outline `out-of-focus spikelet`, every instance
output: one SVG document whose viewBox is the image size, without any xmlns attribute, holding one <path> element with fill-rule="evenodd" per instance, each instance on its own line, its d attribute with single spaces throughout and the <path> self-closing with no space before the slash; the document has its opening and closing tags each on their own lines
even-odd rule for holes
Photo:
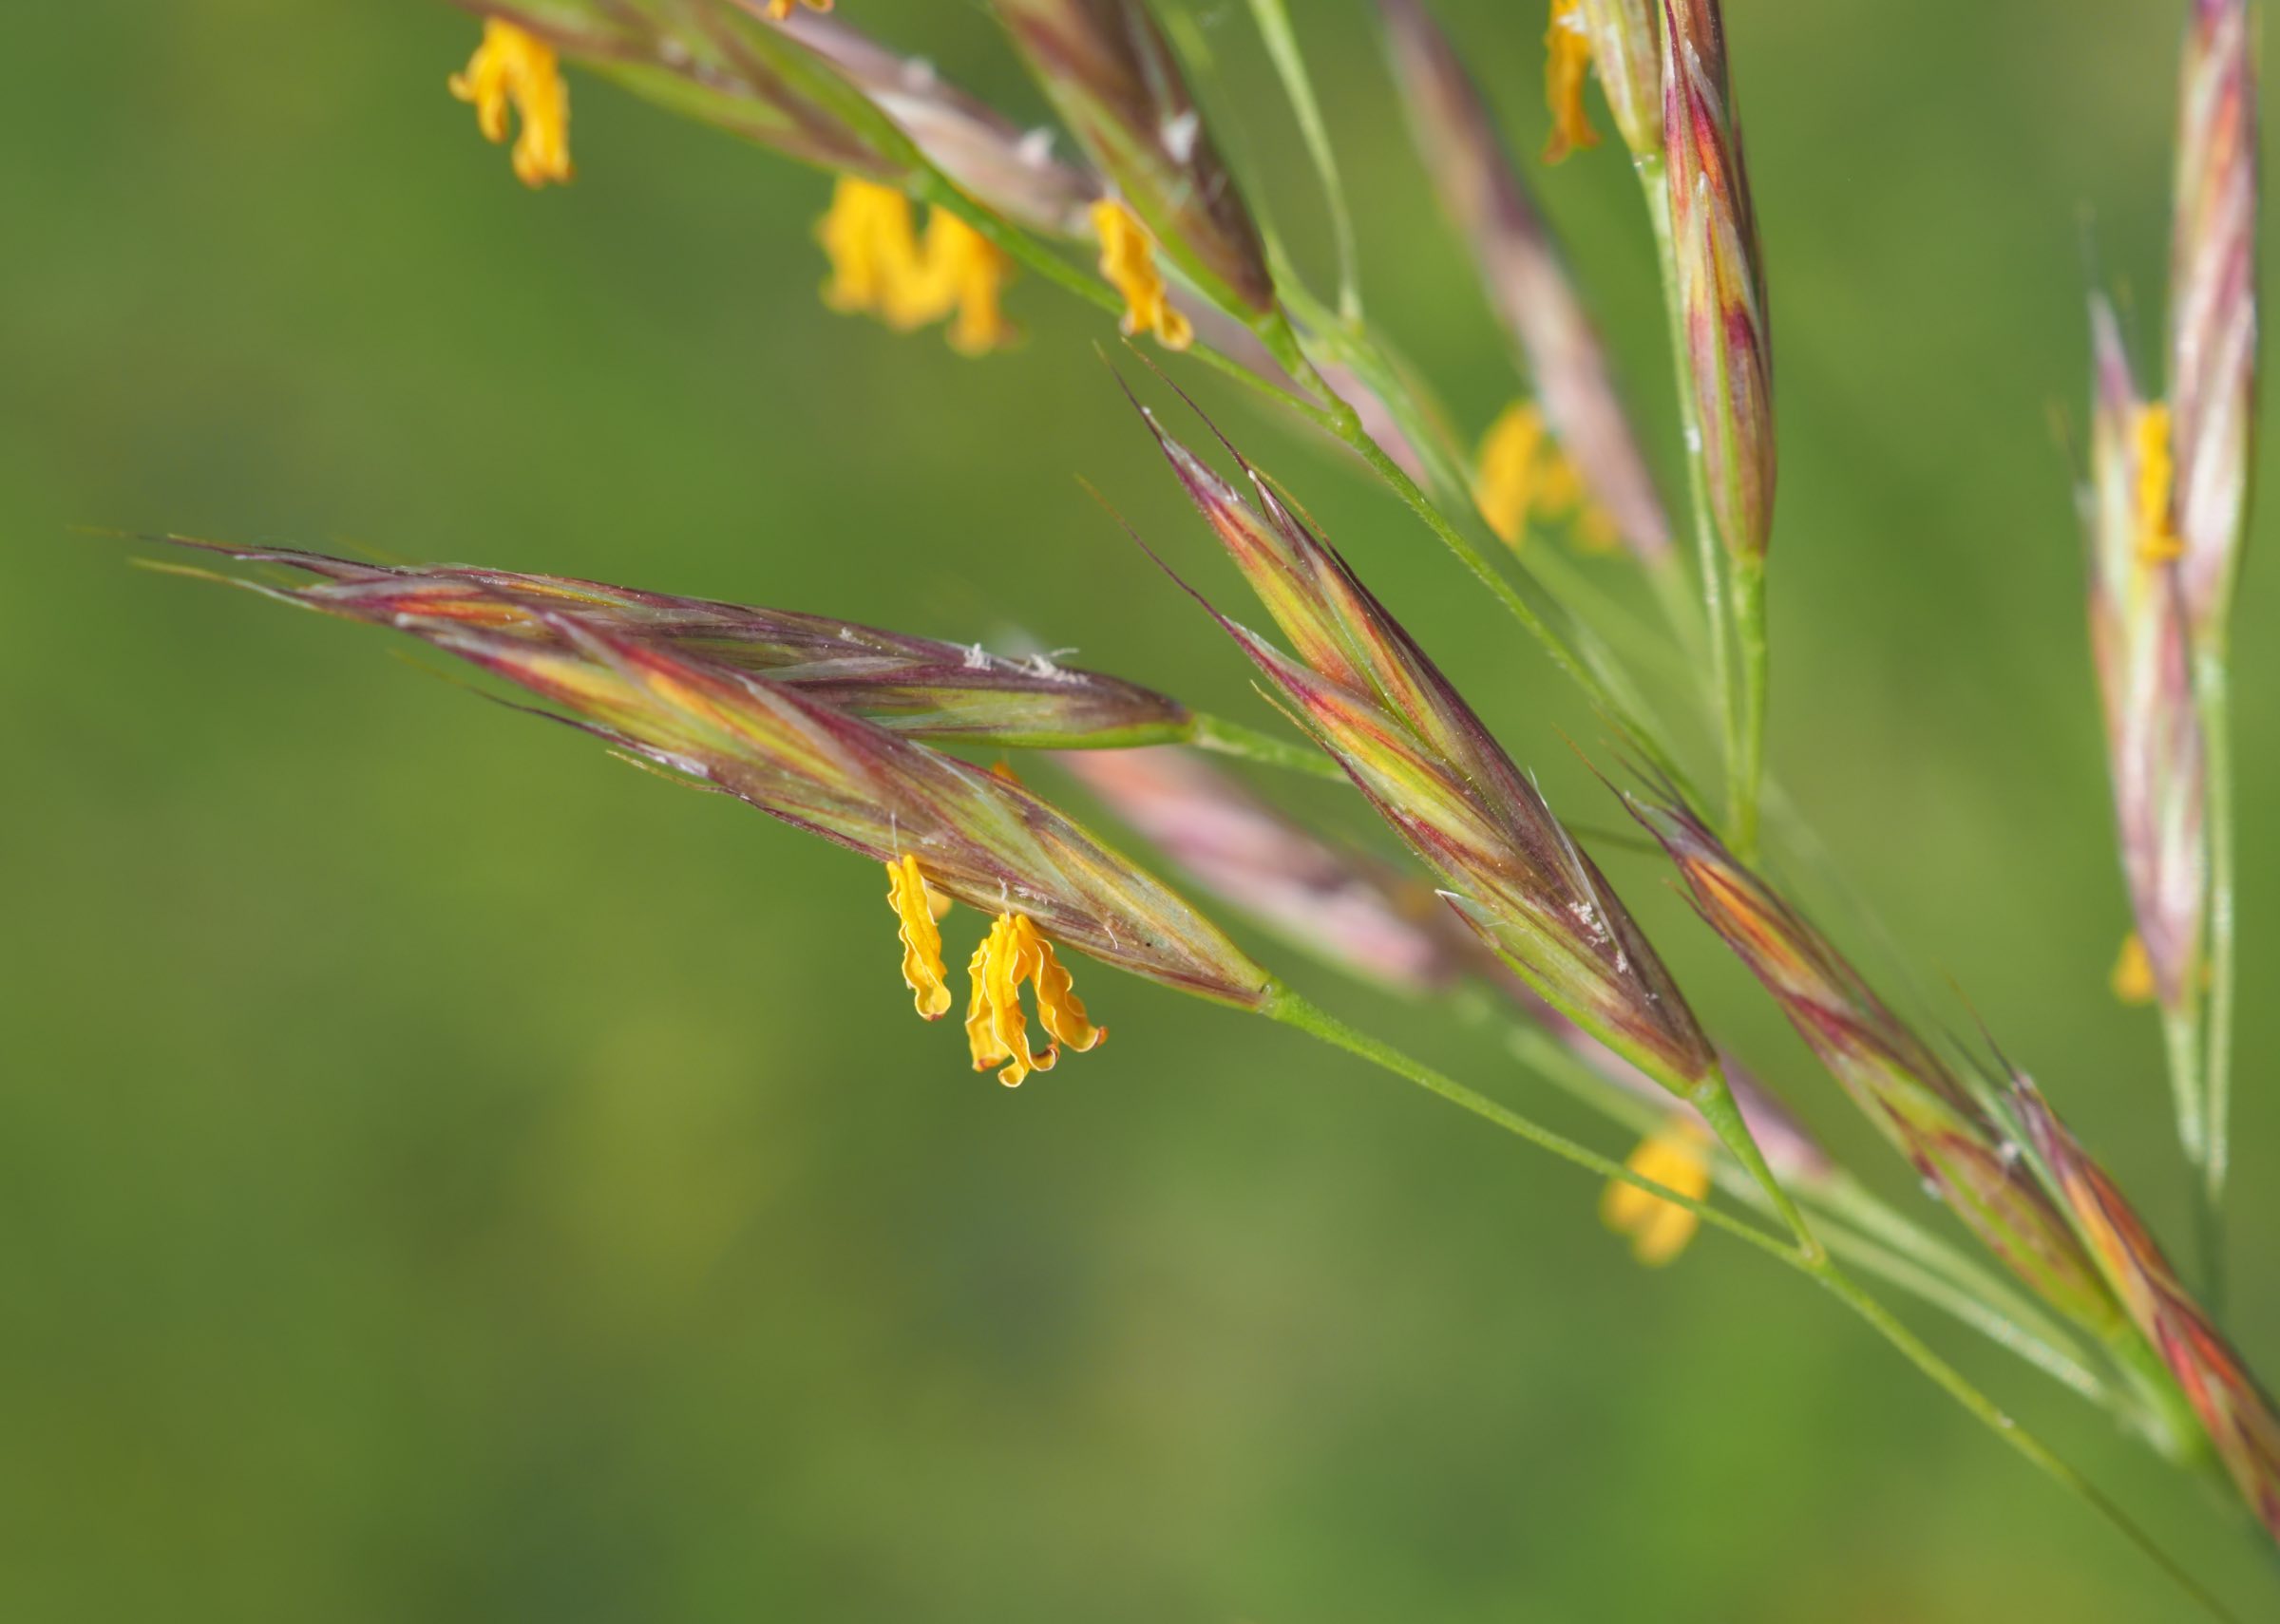
<svg viewBox="0 0 2280 1624">
<path fill-rule="evenodd" d="M 1026 129 L 941 77 L 929 62 L 903 56 L 874 40 L 840 16 L 795 10 L 781 24 L 782 29 L 830 62 L 902 129 L 930 161 L 960 187 L 996 212 L 1037 231 L 1065 236 L 1089 235 L 1089 211 L 1103 194 L 1099 179 L 1086 167 L 1054 155 L 1050 129 Z M 748 7 L 765 0 L 742 0 Z"/>
<path fill-rule="evenodd" d="M 2203 739 L 2194 689 L 2170 480 L 2171 417 L 2165 407 L 2139 399 L 2112 308 L 2101 299 L 2093 303 L 2094 379 L 2090 484 L 2083 493 L 2092 645 L 2102 697 L 2120 849 L 2137 927 L 2162 1003 L 2176 1009 L 2194 995 L 2200 957 L 2207 874 Z"/>
<path fill-rule="evenodd" d="M 1491 299 L 1525 356 L 1545 412 L 1593 499 L 1610 516 L 1625 544 L 1646 563 L 1659 564 L 1670 556 L 1670 529 L 1632 427 L 1614 384 L 1603 345 L 1574 287 L 1546 222 L 1498 138 L 1492 121 L 1448 39 L 1418 0 L 1378 0 L 1392 49 L 1392 63 L 1420 153 L 1446 211 L 1468 240 Z"/>
<path fill-rule="evenodd" d="M 2251 477 L 2258 341 L 2257 297 L 2258 81 L 2254 19 L 2248 0 L 2193 0 L 2183 54 L 2169 313 L 2169 381 L 2176 465 L 2175 521 L 2183 549 L 2181 571 L 2186 608 L 2197 637 L 2221 636 L 2237 571 Z"/>
</svg>

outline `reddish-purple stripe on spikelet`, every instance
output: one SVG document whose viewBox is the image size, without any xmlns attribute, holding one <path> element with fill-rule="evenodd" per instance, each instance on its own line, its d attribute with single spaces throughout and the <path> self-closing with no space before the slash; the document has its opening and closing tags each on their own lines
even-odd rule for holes
<svg viewBox="0 0 2280 1624">
<path fill-rule="evenodd" d="M 1682 806 L 1625 797 L 1633 815 L 1661 841 L 1684 878 L 1698 910 L 1775 997 L 1805 1041 L 1856 1105 L 1984 1244 L 2053 1306 L 2102 1335 L 2117 1326 L 2118 1312 L 2062 1216 L 2050 1203 L 1949 1066 L 1890 1010 L 1841 954 L 1768 884 L 1736 859 L 1705 823 Z"/>
<path fill-rule="evenodd" d="M 314 585 L 260 588 L 312 609 L 407 631 L 467 626 L 548 643 L 559 616 L 798 688 L 825 703 L 913 737 L 1014 747 L 1119 747 L 1181 739 L 1192 729 L 1190 713 L 1169 697 L 1117 678 L 1040 659 L 1005 659 L 982 650 L 796 612 L 648 592 L 586 580 L 453 565 L 379 566 L 286 549 L 241 549 L 215 543 L 184 542 L 248 561 L 284 565 L 323 578 Z"/>
<path fill-rule="evenodd" d="M 503 599 L 502 618 L 401 616 L 387 622 L 556 708 L 548 713 L 663 767 L 744 801 L 784 821 L 883 862 L 911 853 L 935 889 L 990 915 L 1011 909 L 1027 915 L 1054 940 L 1165 985 L 1231 1004 L 1258 1008 L 1272 984 L 1268 975 L 1168 888 L 1098 840 L 1025 786 L 935 750 L 787 684 L 636 634 L 589 614 Z M 358 568 L 290 556 L 301 567 Z M 298 604 L 298 595 L 271 589 L 271 595 Z"/>
<path fill-rule="evenodd" d="M 1189 495 L 1302 657 L 1295 660 L 1251 632 L 1212 612 L 1270 683 L 1290 714 L 1344 767 L 1382 817 L 1444 882 L 1446 897 L 1492 948 L 1546 1000 L 1674 1092 L 1716 1076 L 1716 1058 L 1675 984 L 1606 880 L 1446 678 L 1335 551 L 1312 533 L 1247 463 L 1243 464 L 1259 501 L 1255 512 L 1150 419 L 1149 423 Z"/>
<path fill-rule="evenodd" d="M 1718 0 L 1662 0 L 1666 53 L 1663 62 L 1665 179 L 1684 334 L 1684 355 L 1700 444 L 1690 448 L 1700 467 L 1720 538 L 1731 555 L 1748 560 L 1761 559 L 1770 538 L 1776 473 L 1771 341 L 1764 268 L 1727 66 L 1724 34 Z"/>
<path fill-rule="evenodd" d="M 1206 129 L 1173 52 L 1142 0 L 992 0 L 1031 70 L 1070 129 L 1120 198 L 1136 212 L 1150 233 L 1214 302 L 1234 311 L 1264 314 L 1275 306 L 1275 291 L 1260 235 Z"/>
<path fill-rule="evenodd" d="M 2176 472 L 2176 523 L 2183 547 L 2183 591 L 2196 637 L 2221 637 L 2238 565 L 2249 498 L 2257 371 L 2258 76 L 2254 51 L 2256 30 L 2248 0 L 2195 0 L 2182 55 L 2170 282 L 2168 364 Z"/>
<path fill-rule="evenodd" d="M 2012 1099 L 2021 1120 L 2103 1274 L 2135 1323 L 2176 1379 L 2242 1499 L 2270 1535 L 2280 1540 L 2280 1413 L 2255 1376 L 2194 1301 L 2138 1216 L 2106 1173 L 2080 1146 L 2028 1078 L 2013 1073 Z"/>
</svg>

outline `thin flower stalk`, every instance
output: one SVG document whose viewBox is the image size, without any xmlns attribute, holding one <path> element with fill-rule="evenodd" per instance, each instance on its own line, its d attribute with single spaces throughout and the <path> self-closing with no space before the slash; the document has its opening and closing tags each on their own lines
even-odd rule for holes
<svg viewBox="0 0 2280 1624">
<path fill-rule="evenodd" d="M 2017 1455 L 2093 1511 L 2214 1618 L 2236 1621 L 2237 1615 L 2130 1518 L 2118 1504 L 1986 1395 L 1836 1266 L 1826 1251 L 1789 1246 L 1680 1190 L 1656 1184 L 1518 1114 L 1395 1048 L 1344 1024 L 1284 989 L 1268 1004 L 1268 1015 L 1397 1076 L 1492 1124 L 1600 1177 L 1631 1184 L 1664 1201 L 1695 1212 L 1701 1222 L 1718 1227 L 1820 1285 Z"/>
<path fill-rule="evenodd" d="M 1298 652 L 1296 659 L 1215 611 L 1213 616 L 1254 662 L 1291 718 L 1344 768 L 1383 820 L 1442 881 L 1446 899 L 1494 953 L 1539 995 L 1602 1043 L 1697 1109 L 1757 1180 L 1810 1253 L 1818 1246 L 1739 1117 L 1716 1055 L 1675 984 L 1605 878 L 1430 659 L 1330 547 L 1319 539 L 1244 462 L 1257 510 L 1142 410 L 1185 489 Z"/>
<path fill-rule="evenodd" d="M 2196 1164 L 2207 1155 L 2196 1045 L 2207 885 L 2203 741 L 2193 678 L 2173 489 L 2173 416 L 2165 405 L 2140 399 L 2111 306 L 2099 299 L 2092 308 L 2094 372 L 2090 478 L 2081 499 L 2085 528 L 2091 643 L 2102 700 L 2118 841 L 2137 937 L 2170 1039 L 2172 1077 L 2180 1140 Z"/>
<path fill-rule="evenodd" d="M 1535 1026 L 1547 1030 L 1607 1085 L 1669 1108 L 1669 1094 L 1533 993 L 1416 875 L 1313 831 L 1225 771 L 1178 747 L 1153 747 L 1065 755 L 1062 765 L 1194 883 L 1298 948 L 1371 985 L 1411 997 L 1447 997 L 1477 977 L 1491 982 Z M 1834 1166 L 1810 1132 L 1781 1102 L 1728 1062 L 1725 1068 L 1738 1107 L 1783 1183 L 1809 1193 L 1831 1178 Z"/>
<path fill-rule="evenodd" d="M 2101 1167 L 2082 1149 L 2029 1079 L 2013 1071 L 2008 1099 L 2086 1247 L 2133 1322 L 2164 1362 L 2206 1431 L 2211 1445 L 2247 1507 L 2270 1536 L 2280 1540 L 2280 1414 L 2258 1380 L 2187 1290 L 2140 1218 Z"/>
<path fill-rule="evenodd" d="M 1548 225 L 1505 150 L 1487 108 L 1448 39 L 1418 0 L 1379 0 L 1397 84 L 1415 138 L 1445 211 L 1466 239 L 1489 296 L 1533 376 L 1545 418 L 1576 465 L 1590 497 L 1641 563 L 1660 574 L 1673 559 L 1670 527 L 1599 337 Z"/>
</svg>

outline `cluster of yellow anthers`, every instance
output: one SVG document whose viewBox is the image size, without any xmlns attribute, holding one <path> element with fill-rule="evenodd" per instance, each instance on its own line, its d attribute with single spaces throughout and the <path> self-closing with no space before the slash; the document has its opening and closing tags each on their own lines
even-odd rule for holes
<svg viewBox="0 0 2280 1624">
<path fill-rule="evenodd" d="M 1003 1064 L 998 1079 L 1009 1087 L 1018 1086 L 1031 1072 L 1052 1070 L 1063 1046 L 1074 1052 L 1088 1052 L 1106 1038 L 1107 1029 L 1092 1025 L 1053 947 L 1028 916 L 1008 911 L 999 914 L 967 966 L 972 988 L 964 1024 L 977 1071 Z M 928 1021 L 939 1019 L 952 1007 L 937 920 L 951 904 L 928 888 L 914 856 L 906 854 L 886 865 L 890 882 L 888 898 L 900 921 L 903 978 L 913 993 L 916 1011 Z M 1025 981 L 1034 987 L 1039 1020 L 1054 1041 L 1041 1053 L 1032 1048 L 1019 991 Z"/>
<path fill-rule="evenodd" d="M 898 190 L 852 177 L 842 177 L 817 234 L 832 268 L 823 294 L 828 307 L 844 313 L 871 313 L 902 331 L 950 317 L 949 341 L 961 354 L 979 355 L 1013 342 L 1018 331 L 1001 315 L 1000 293 L 1014 268 L 1004 254 L 958 216 L 938 206 L 931 211 L 922 243 L 916 232 L 910 199 Z"/>
<path fill-rule="evenodd" d="M 1509 545 L 1519 546 L 1534 519 L 1572 516 L 1572 538 L 1586 552 L 1611 552 L 1620 540 L 1607 512 L 1589 498 L 1577 469 L 1549 434 L 1538 408 L 1530 402 L 1515 402 L 1501 414 L 1481 440 L 1473 491 L 1478 509 L 1492 531 Z"/>
<path fill-rule="evenodd" d="M 1596 146 L 1600 139 L 1588 122 L 1585 105 L 1585 89 L 1591 64 L 1591 49 L 1581 14 L 1581 0 L 1552 0 L 1547 36 L 1547 96 L 1553 121 L 1544 156 L 1547 162 L 1558 162 L 1573 151 Z"/>
<path fill-rule="evenodd" d="M 521 121 L 512 154 L 513 172 L 528 187 L 568 182 L 574 175 L 568 145 L 569 94 L 553 49 L 539 38 L 510 23 L 496 18 L 485 20 L 482 40 L 464 70 L 447 80 L 451 95 L 475 106 L 482 134 L 493 143 L 506 141 L 510 104 Z"/>
<path fill-rule="evenodd" d="M 1602 1201 L 1602 1218 L 1608 1228 L 1630 1238 L 1634 1256 L 1643 1264 L 1655 1267 L 1671 1261 L 1684 1249 L 1699 1228 L 1698 1214 L 1623 1180 L 1609 1182 Z M 1630 1171 L 1693 1199 L 1701 1200 L 1709 1189 L 1711 1142 L 1708 1133 L 1692 1118 L 1674 1116 L 1636 1149 L 1625 1163 Z"/>
</svg>

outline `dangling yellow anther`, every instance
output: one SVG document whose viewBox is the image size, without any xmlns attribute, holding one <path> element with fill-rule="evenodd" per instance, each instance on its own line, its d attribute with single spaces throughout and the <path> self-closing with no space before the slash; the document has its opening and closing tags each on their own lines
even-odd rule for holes
<svg viewBox="0 0 2280 1624">
<path fill-rule="evenodd" d="M 768 0 L 768 15 L 770 20 L 782 22 L 789 17 L 794 8 L 795 0 Z M 829 12 L 832 9 L 834 0 L 798 0 L 818 12 Z"/>
<path fill-rule="evenodd" d="M 818 237 L 829 259 L 832 275 L 822 295 L 829 308 L 842 313 L 884 312 L 898 301 L 909 298 L 911 284 L 923 276 L 909 199 L 899 190 L 845 175 L 838 179 L 830 207 L 818 227 Z"/>
<path fill-rule="evenodd" d="M 2151 567 L 2173 560 L 2183 555 L 2183 544 L 2172 522 L 2171 507 L 2174 472 L 2171 444 L 2171 414 L 2165 403 L 2154 402 L 2138 408 L 2132 427 L 2138 466 L 2136 546 L 2140 562 Z"/>
<path fill-rule="evenodd" d="M 1661 1266 L 1674 1259 L 1687 1245 L 1699 1227 L 1699 1215 L 1629 1183 L 1616 1180 L 1608 1184 L 1601 1205 L 1602 1219 L 1609 1229 L 1630 1237 L 1634 1257 L 1644 1266 Z M 1691 1118 L 1674 1117 L 1635 1149 L 1625 1163 L 1630 1171 L 1698 1201 L 1707 1194 L 1711 1182 L 1711 1142 L 1705 1130 Z"/>
<path fill-rule="evenodd" d="M 1571 516 L 1571 540 L 1586 552 L 1609 552 L 1620 542 L 1611 517 L 1590 498 L 1578 469 L 1548 432 L 1538 406 L 1525 400 L 1509 406 L 1483 436 L 1476 456 L 1474 497 L 1477 508 L 1494 534 L 1515 549 L 1522 545 L 1533 519 Z"/>
<path fill-rule="evenodd" d="M 1516 402 L 1507 407 L 1483 437 L 1478 450 L 1474 488 L 1475 503 L 1492 531 L 1509 545 L 1518 546 L 1525 536 L 1529 516 L 1534 510 L 1545 429 L 1540 411 L 1530 403 Z"/>
<path fill-rule="evenodd" d="M 1544 153 L 1546 162 L 1559 162 L 1573 151 L 1598 145 L 1599 137 L 1588 122 L 1583 98 L 1592 61 L 1590 41 L 1584 28 L 1580 0 L 1552 0 L 1547 35 L 1547 99 L 1552 117 L 1552 129 Z"/>
<path fill-rule="evenodd" d="M 937 206 L 930 215 L 925 244 L 925 262 L 943 313 L 951 314 L 948 341 L 960 353 L 978 357 L 1015 342 L 1018 330 L 1003 316 L 999 298 L 1014 268 L 1006 254 L 957 215 Z"/>
<path fill-rule="evenodd" d="M 2158 994 L 2158 987 L 2150 956 L 2139 934 L 2134 930 L 2126 935 L 2110 976 L 2111 991 L 2117 1001 L 2129 1006 L 2145 1006 L 2155 1002 Z"/>
<path fill-rule="evenodd" d="M 953 317 L 949 342 L 962 353 L 978 355 L 1013 342 L 1017 330 L 1002 315 L 998 297 L 1014 268 L 1008 256 L 955 214 L 937 208 L 931 215 L 922 247 L 918 237 L 910 199 L 899 190 L 846 175 L 836 184 L 832 203 L 817 230 L 833 273 L 823 293 L 827 307 L 843 313 L 871 313 L 900 330 L 910 330 L 947 316 Z"/>
<path fill-rule="evenodd" d="M 1163 278 L 1154 262 L 1154 244 L 1145 226 L 1128 207 L 1112 198 L 1093 203 L 1090 216 L 1101 246 L 1100 273 L 1121 295 L 1128 307 L 1120 327 L 1128 336 L 1150 330 L 1166 349 L 1182 351 L 1193 342 L 1193 328 L 1188 317 L 1170 304 Z"/>
<path fill-rule="evenodd" d="M 908 854 L 885 865 L 891 881 L 888 898 L 900 921 L 899 936 L 903 948 L 902 977 L 913 993 L 916 1011 L 928 1022 L 941 1018 L 950 1009 L 952 998 L 941 955 L 941 940 L 936 921 L 949 904 L 926 885 L 914 856 Z"/>
<path fill-rule="evenodd" d="M 1093 1026 L 1071 989 L 1070 977 L 1049 943 L 1029 917 L 1009 912 L 1000 915 L 967 966 L 972 986 L 965 1024 L 976 1070 L 1005 1063 L 998 1080 L 1009 1086 L 1017 1086 L 1030 1073 L 1051 1070 L 1058 1060 L 1058 1048 L 1051 1044 L 1040 1053 L 1032 1050 L 1018 991 L 1025 980 L 1035 984 L 1040 1021 L 1057 1043 L 1078 1053 L 1091 1049 L 1106 1038 L 1106 1029 Z"/>
<path fill-rule="evenodd" d="M 1058 1045 L 1074 1052 L 1084 1053 L 1096 1047 L 1106 1037 L 1106 1029 L 1092 1025 L 1083 1003 L 1074 992 L 1071 973 L 1061 963 L 1054 948 L 1026 917 L 1019 922 L 1036 945 L 1037 960 L 1033 979 L 1041 1023 Z"/>
<path fill-rule="evenodd" d="M 506 141 L 510 105 L 521 120 L 511 158 L 514 173 L 525 185 L 537 188 L 549 182 L 567 183 L 574 175 L 568 145 L 569 95 L 553 48 L 526 30 L 494 17 L 485 21 L 483 39 L 465 68 L 447 81 L 451 95 L 475 106 L 482 134 L 494 143 Z"/>
</svg>

